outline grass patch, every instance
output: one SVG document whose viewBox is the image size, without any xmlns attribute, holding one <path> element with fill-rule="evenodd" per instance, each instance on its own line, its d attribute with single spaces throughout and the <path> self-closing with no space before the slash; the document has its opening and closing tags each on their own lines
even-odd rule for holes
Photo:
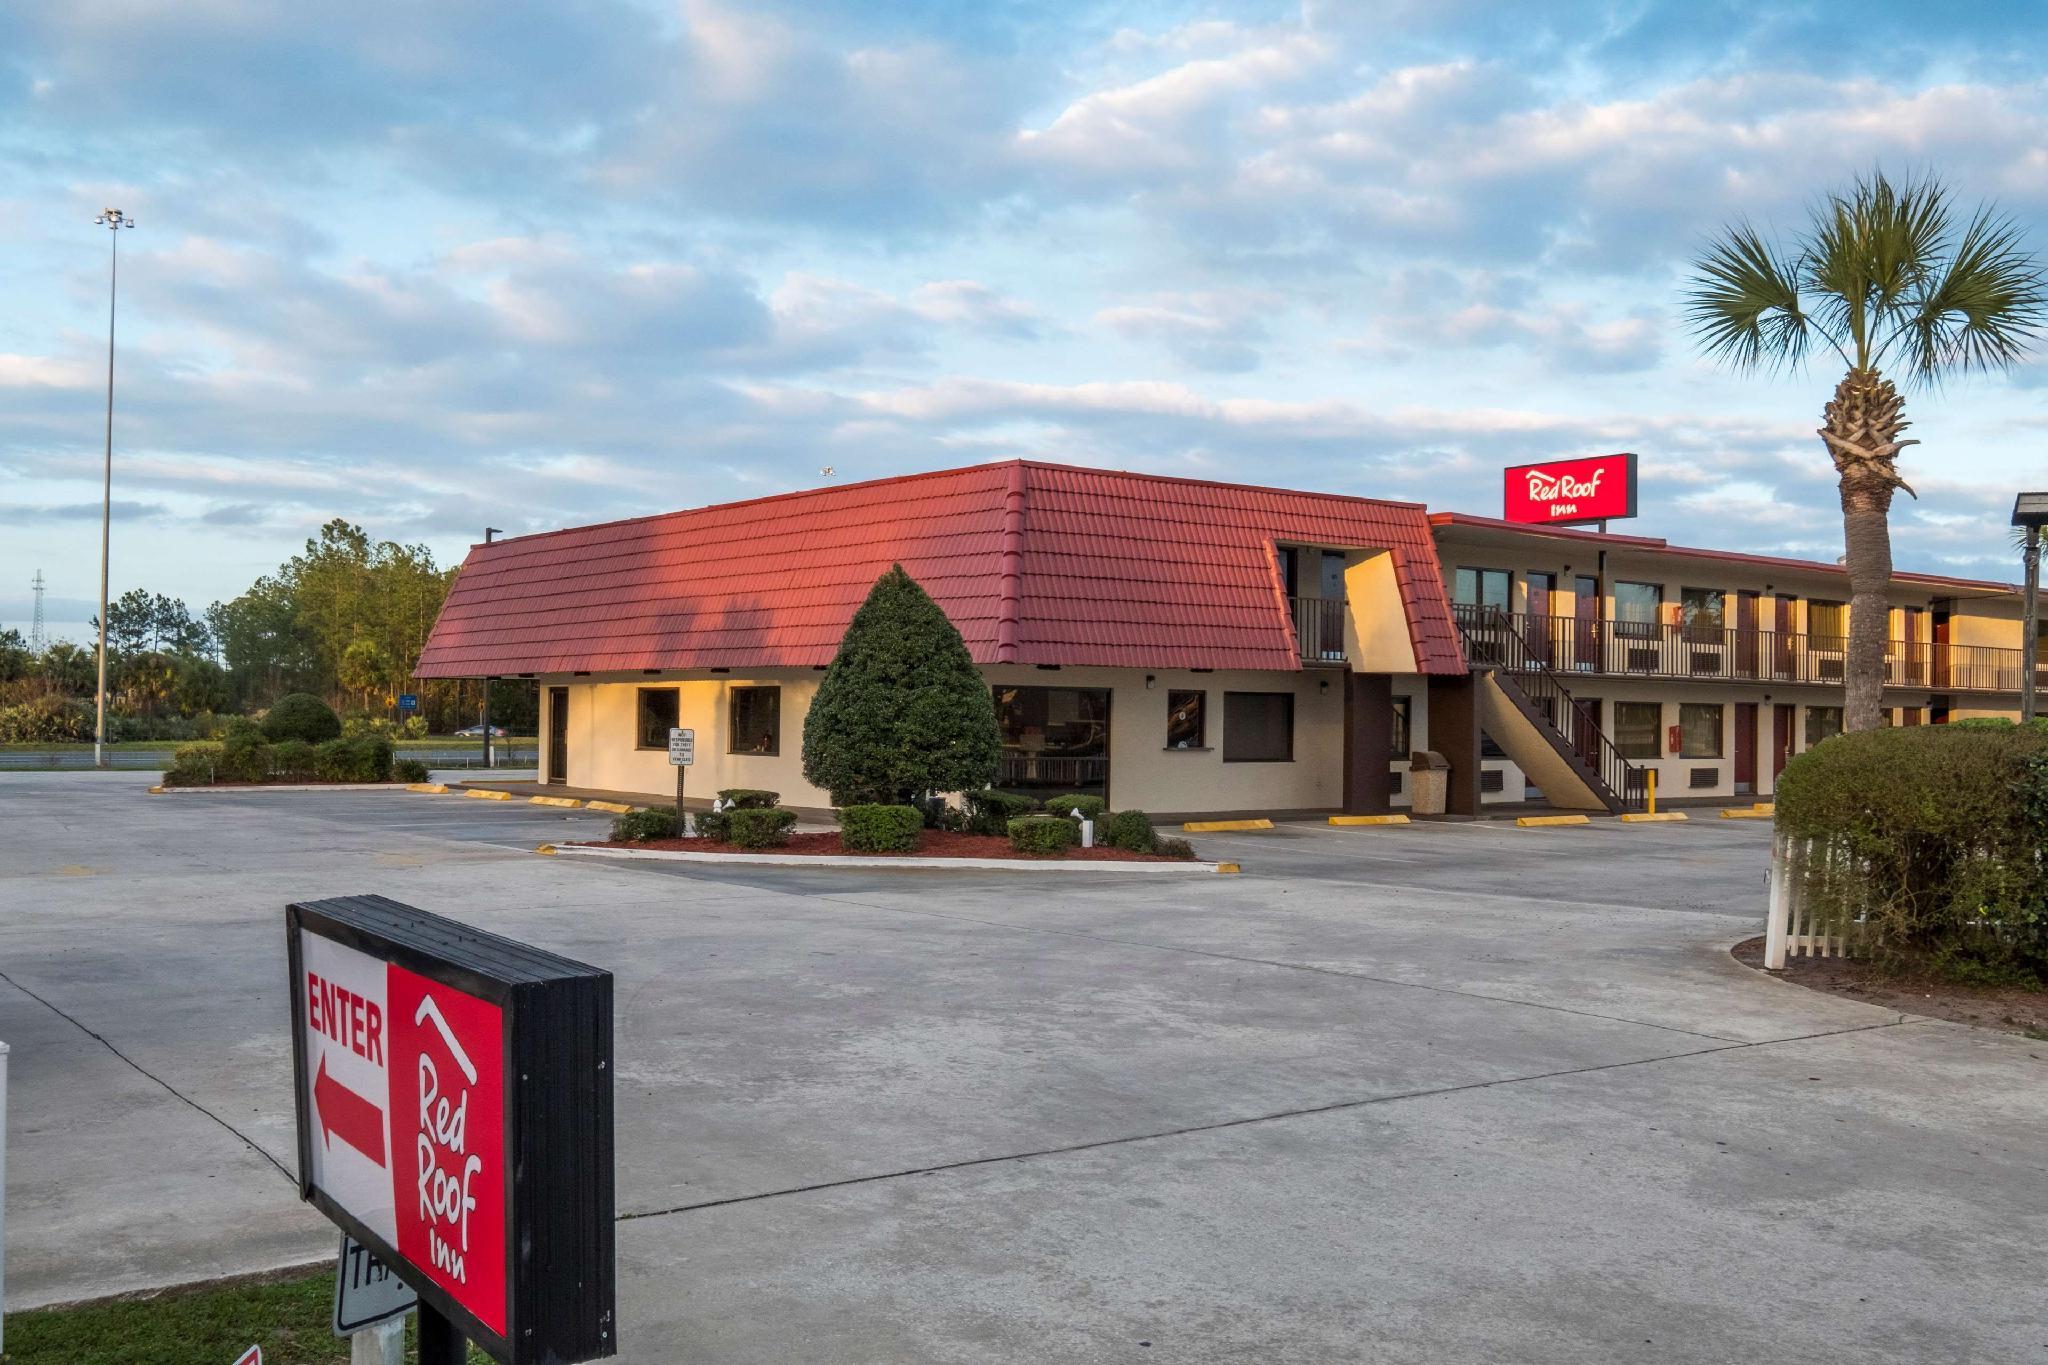
<svg viewBox="0 0 2048 1365">
<path fill-rule="evenodd" d="M 245 1281 L 170 1291 L 152 1297 L 103 1300 L 65 1308 L 34 1310 L 8 1314 L 6 1365 L 228 1365 L 252 1344 L 261 1345 L 265 1365 L 347 1365 L 350 1343 L 332 1336 L 331 1323 L 334 1270 L 327 1268 L 308 1274 L 267 1281 Z M 407 1318 L 407 1359 L 414 1358 L 414 1319 Z M 468 1358 L 473 1365 L 489 1365 L 488 1358 L 472 1345 Z"/>
</svg>

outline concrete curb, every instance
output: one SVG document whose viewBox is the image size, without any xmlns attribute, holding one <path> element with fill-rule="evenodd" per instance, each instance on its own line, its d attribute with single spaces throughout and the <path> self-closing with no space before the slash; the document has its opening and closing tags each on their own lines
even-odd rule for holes
<svg viewBox="0 0 2048 1365">
<path fill-rule="evenodd" d="M 1215 873 L 1240 871 L 1238 864 L 1191 861 L 1145 862 L 1123 861 L 963 858 L 873 857 L 760 853 L 722 854 L 664 850 L 602 848 L 571 845 L 542 844 L 533 851 L 545 855 L 750 866 L 860 868 L 875 870 L 976 870 L 1075 872 L 1102 870 L 1137 873 Z"/>
<path fill-rule="evenodd" d="M 327 784 L 221 784 L 201 786 L 151 786 L 149 793 L 155 795 L 196 793 L 227 794 L 320 792 L 366 792 L 370 791 L 401 792 L 408 790 L 408 785 L 397 783 L 331 783 Z"/>
</svg>

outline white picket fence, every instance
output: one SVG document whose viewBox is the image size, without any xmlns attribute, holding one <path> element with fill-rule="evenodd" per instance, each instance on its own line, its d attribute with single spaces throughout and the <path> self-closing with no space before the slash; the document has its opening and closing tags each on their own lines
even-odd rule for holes
<svg viewBox="0 0 2048 1365">
<path fill-rule="evenodd" d="M 1805 875 L 1815 859 L 1841 856 L 1809 839 L 1793 839 L 1777 833 L 1773 840 L 1769 879 L 1769 897 L 1764 966 L 1771 970 L 1783 970 L 1788 956 L 1856 956 L 1857 926 L 1823 922 L 1805 894 Z"/>
</svg>

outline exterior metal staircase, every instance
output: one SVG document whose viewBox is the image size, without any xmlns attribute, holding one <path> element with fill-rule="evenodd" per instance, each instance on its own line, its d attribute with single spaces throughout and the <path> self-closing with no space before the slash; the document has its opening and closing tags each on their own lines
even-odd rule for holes
<svg viewBox="0 0 2048 1365">
<path fill-rule="evenodd" d="M 1553 803 L 1566 806 L 1597 806 L 1615 814 L 1643 809 L 1648 799 L 1646 770 L 1624 758 L 1594 721 L 1589 709 L 1576 702 L 1546 658 L 1506 613 L 1494 608 L 1456 604 L 1453 609 L 1473 673 L 1486 675 L 1501 697 L 1546 746 L 1546 753 L 1519 752 L 1514 724 L 1490 726 L 1496 742 L 1526 771 Z"/>
</svg>

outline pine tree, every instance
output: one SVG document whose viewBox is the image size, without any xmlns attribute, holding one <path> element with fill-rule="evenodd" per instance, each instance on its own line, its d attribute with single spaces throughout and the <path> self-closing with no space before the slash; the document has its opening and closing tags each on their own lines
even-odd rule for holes
<svg viewBox="0 0 2048 1365">
<path fill-rule="evenodd" d="M 869 803 L 905 804 L 927 793 L 979 790 L 997 776 L 1000 740 L 989 686 L 974 664 L 961 636 L 940 607 L 897 564 L 880 577 L 852 619 L 813 702 L 804 728 L 803 763 L 806 779 L 830 792 L 835 806 Z"/>
</svg>

